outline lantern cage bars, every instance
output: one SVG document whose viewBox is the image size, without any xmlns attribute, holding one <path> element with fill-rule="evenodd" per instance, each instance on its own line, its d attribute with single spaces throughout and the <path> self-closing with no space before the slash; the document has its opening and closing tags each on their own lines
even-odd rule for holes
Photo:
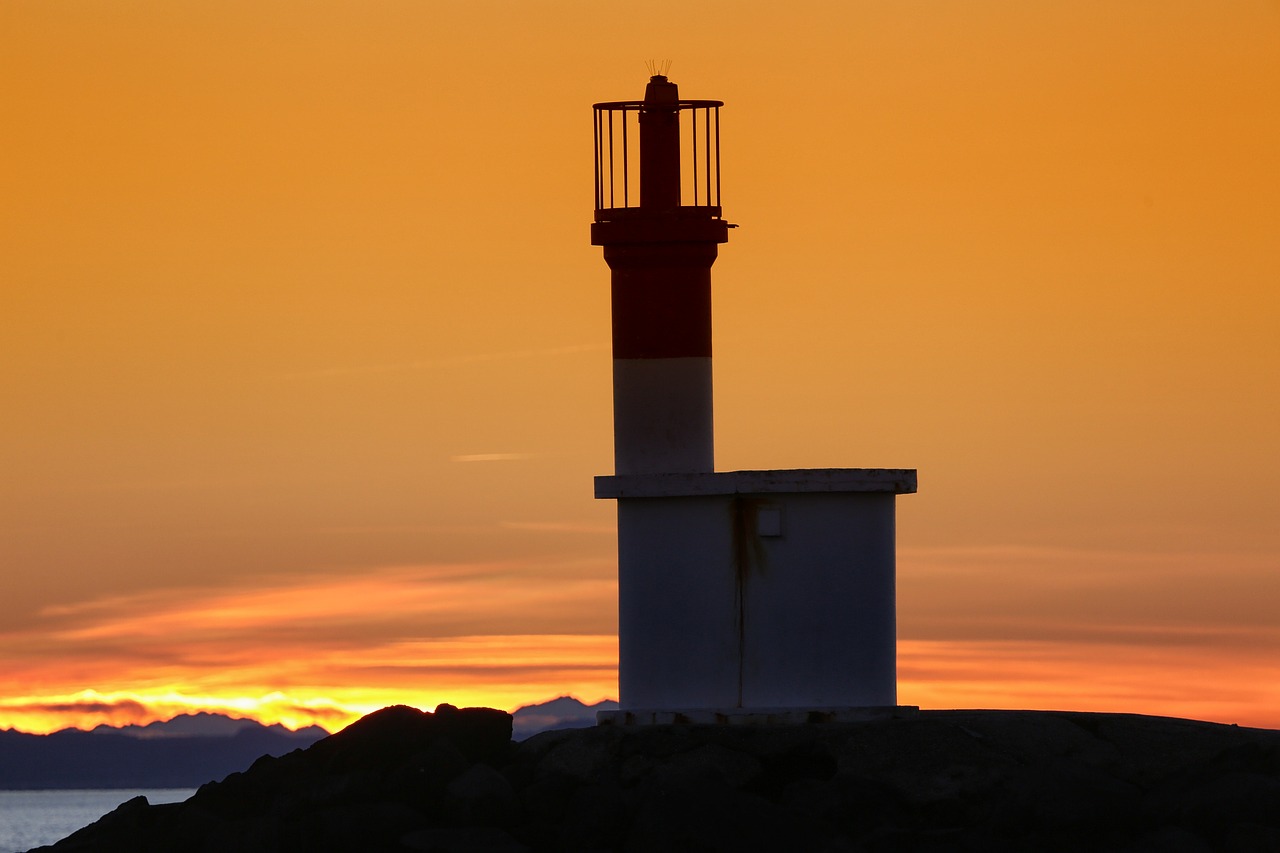
<svg viewBox="0 0 1280 853">
<path fill-rule="evenodd" d="M 595 221 L 607 221 L 642 216 L 649 212 L 640 206 L 640 113 L 655 106 L 644 101 L 619 101 L 594 104 Z M 675 214 L 682 217 L 721 219 L 719 122 L 722 100 L 681 100 L 659 106 L 662 111 L 677 111 L 680 128 L 681 152 L 680 205 Z"/>
</svg>

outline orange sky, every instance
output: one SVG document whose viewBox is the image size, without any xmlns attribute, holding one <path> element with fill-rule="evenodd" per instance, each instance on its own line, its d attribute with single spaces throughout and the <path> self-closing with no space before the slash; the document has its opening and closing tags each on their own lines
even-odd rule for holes
<svg viewBox="0 0 1280 853">
<path fill-rule="evenodd" d="M 899 499 L 900 702 L 932 706 L 1056 707 L 1182 715 L 1280 728 L 1280 157 L 1280 2 L 655 2 L 161 2 L 16 0 L 0 9 L 0 531 L 0 724 L 29 730 L 146 720 L 200 707 L 332 727 L 386 703 L 516 705 L 571 692 L 588 701 L 616 695 L 613 504 L 592 500 L 591 475 L 611 472 L 608 270 L 586 236 L 591 214 L 591 102 L 640 97 L 649 58 L 669 59 L 684 97 L 722 99 L 723 205 L 735 229 L 715 268 L 717 467 L 918 467 L 921 493 Z"/>
</svg>

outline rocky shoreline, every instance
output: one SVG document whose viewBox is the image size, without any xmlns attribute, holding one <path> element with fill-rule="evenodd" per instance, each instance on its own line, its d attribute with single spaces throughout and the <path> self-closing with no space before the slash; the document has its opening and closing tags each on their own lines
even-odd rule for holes
<svg viewBox="0 0 1280 853">
<path fill-rule="evenodd" d="M 784 726 L 610 726 L 550 732 L 512 743 L 510 714 L 488 709 L 456 709 L 446 705 L 432 714 L 397 706 L 371 714 L 337 735 L 205 785 L 185 803 L 151 806 L 140 797 L 44 851 L 60 853 L 179 851 L 370 851 L 754 851 L 1163 851 L 1280 850 L 1280 732 L 1140 715 L 1015 711 L 926 711 L 905 719 Z"/>
</svg>

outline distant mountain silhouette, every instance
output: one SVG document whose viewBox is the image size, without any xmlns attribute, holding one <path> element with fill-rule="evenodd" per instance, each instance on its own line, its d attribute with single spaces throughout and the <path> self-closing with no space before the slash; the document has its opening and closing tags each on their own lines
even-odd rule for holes
<svg viewBox="0 0 1280 853">
<path fill-rule="evenodd" d="M 43 736 L 8 730 L 0 731 L 0 790 L 97 788 L 174 788 L 195 787 L 243 768 L 264 755 L 279 756 L 307 746 L 329 735 L 316 725 L 294 732 L 279 725 L 264 726 L 254 721 L 204 713 L 182 716 L 167 722 L 119 729 L 103 726 L 89 732 L 70 729 Z"/>
<path fill-rule="evenodd" d="M 321 737 L 327 736 L 329 732 L 317 726 L 310 726 L 296 731 L 290 730 L 279 724 L 265 726 L 252 719 L 230 717 L 220 714 L 205 712 L 183 714 L 166 721 L 156 721 L 144 726 L 130 725 L 119 727 L 100 725 L 92 731 L 96 734 L 119 734 L 141 739 L 184 737 L 232 737 L 243 731 L 264 728 L 287 737 L 296 737 L 311 742 Z"/>
<path fill-rule="evenodd" d="M 620 707 L 616 701 L 602 701 L 590 706 L 571 696 L 562 696 L 548 702 L 523 706 L 513 712 L 513 740 L 522 740 L 544 731 L 589 727 L 596 725 L 596 712 L 603 710 L 616 710 Z"/>
</svg>

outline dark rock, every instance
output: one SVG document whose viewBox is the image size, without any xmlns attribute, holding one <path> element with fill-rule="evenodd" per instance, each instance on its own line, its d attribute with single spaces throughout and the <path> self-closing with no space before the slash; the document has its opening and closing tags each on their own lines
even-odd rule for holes
<svg viewBox="0 0 1280 853">
<path fill-rule="evenodd" d="M 733 750 L 716 743 L 709 743 L 671 757 L 658 771 L 658 775 L 666 782 L 678 781 L 689 786 L 701 784 L 732 789 L 742 788 L 759 779 L 764 771 L 761 760 L 748 753 Z"/>
<path fill-rule="evenodd" d="M 816 822 L 831 824 L 833 832 L 842 837 L 856 840 L 865 838 L 881 828 L 908 825 L 914 813 L 895 790 L 881 781 L 841 775 L 826 783 L 815 780 L 800 780 L 783 791 L 781 802 L 801 815 Z"/>
<path fill-rule="evenodd" d="M 913 718 L 781 727 L 617 726 L 545 733 L 513 745 L 510 717 L 494 710 L 441 707 L 431 715 L 409 708 L 387 708 L 302 751 L 256 761 L 248 770 L 204 786 L 186 803 L 155 807 L 136 799 L 52 848 L 56 851 L 240 851 L 265 853 L 347 851 L 507 851 L 792 850 L 871 853 L 878 851 L 1179 851 L 1280 849 L 1280 732 L 1139 716 L 1040 712 L 924 712 Z"/>
<path fill-rule="evenodd" d="M 513 789 L 507 778 L 489 765 L 477 763 L 449 783 L 446 790 L 456 819 L 464 823 L 497 826 L 506 826 L 513 822 L 518 812 L 518 802 Z"/>
<path fill-rule="evenodd" d="M 981 811 L 983 821 L 1006 836 L 1047 830 L 1072 829 L 1078 831 L 1089 829 L 1098 834 L 1123 827 L 1140 808 L 1141 791 L 1133 784 L 1086 765 L 1057 760 L 1022 768 L 1012 772 L 990 800 L 990 807 Z"/>
<path fill-rule="evenodd" d="M 1240 823 L 1233 826 L 1223 834 L 1224 848 L 1229 850 L 1250 851 L 1275 851 L 1280 850 L 1280 829 L 1273 825 L 1261 825 L 1246 823 Z"/>
<path fill-rule="evenodd" d="M 558 823 L 563 819 L 573 794 L 581 786 L 570 777 L 563 775 L 554 775 L 533 781 L 521 790 L 520 797 L 524 812 L 529 815 L 534 824 Z"/>
<path fill-rule="evenodd" d="M 785 749 L 765 755 L 762 759 L 764 779 L 767 783 L 766 788 L 772 792 L 777 792 L 798 781 L 809 780 L 825 782 L 833 778 L 838 771 L 838 760 L 825 743 L 818 742 L 789 744 Z"/>
<path fill-rule="evenodd" d="M 1131 845 L 1123 848 L 1124 853 L 1218 853 L 1218 849 L 1211 845 L 1202 838 L 1181 827 L 1173 826 L 1163 826 L 1145 833 Z"/>
<path fill-rule="evenodd" d="M 538 750 L 542 746 L 536 742 L 543 738 L 551 744 L 537 763 L 536 778 L 544 779 L 554 776 L 563 776 L 579 783 L 599 781 L 611 770 L 616 771 L 616 738 L 605 740 L 598 737 L 582 737 L 571 731 L 556 731 L 537 736 L 528 742 Z"/>
<path fill-rule="evenodd" d="M 1257 773 L 1231 770 L 1220 775 L 1193 780 L 1175 795 L 1172 818 L 1180 825 L 1212 831 L 1219 831 L 1238 824 L 1256 824 L 1280 827 L 1280 778 Z"/>
<path fill-rule="evenodd" d="M 667 783 L 649 783 L 638 802 L 633 826 L 623 849 L 630 851 L 689 850 L 735 852 L 744 851 L 809 850 L 815 846 L 816 834 L 800 817 L 758 795 L 734 791 L 721 786 L 692 783 L 686 780 Z"/>
<path fill-rule="evenodd" d="M 400 841 L 399 850 L 423 851 L 427 853 L 528 853 L 528 848 L 502 830 L 488 827 L 467 827 L 463 828 L 444 828 L 422 829 L 406 834 Z"/>
<path fill-rule="evenodd" d="M 555 849 L 569 853 L 573 851 L 614 850 L 620 848 L 630 827 L 631 802 L 622 789 L 615 785 L 598 785 L 577 788 L 569 797 L 563 816 L 557 828 Z"/>
</svg>

